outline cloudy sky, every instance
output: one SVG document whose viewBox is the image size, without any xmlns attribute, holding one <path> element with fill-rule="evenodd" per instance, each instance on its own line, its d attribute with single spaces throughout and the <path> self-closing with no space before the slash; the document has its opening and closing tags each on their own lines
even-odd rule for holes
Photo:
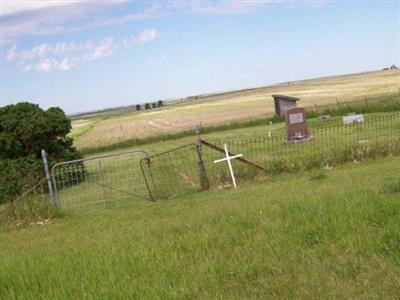
<svg viewBox="0 0 400 300">
<path fill-rule="evenodd" d="M 328 1 L 182 1 L 178 0 L 148 1 L 111 0 L 105 1 L 77 0 L 57 0 L 37 1 L 1 0 L 1 26 L 0 42 L 1 54 L 1 79 L 0 106 L 25 100 L 37 103 L 43 107 L 60 106 L 68 113 L 72 113 L 203 93 L 251 87 L 286 81 L 379 69 L 392 64 L 400 64 L 400 1 Z"/>
</svg>

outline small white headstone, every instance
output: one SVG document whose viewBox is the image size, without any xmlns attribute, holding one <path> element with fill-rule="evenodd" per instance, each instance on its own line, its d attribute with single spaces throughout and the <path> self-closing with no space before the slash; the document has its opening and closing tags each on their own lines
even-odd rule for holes
<svg viewBox="0 0 400 300">
<path fill-rule="evenodd" d="M 344 126 L 345 125 L 356 123 L 359 123 L 364 122 L 364 118 L 363 114 L 355 114 L 353 115 L 343 116 L 342 118 Z"/>
</svg>

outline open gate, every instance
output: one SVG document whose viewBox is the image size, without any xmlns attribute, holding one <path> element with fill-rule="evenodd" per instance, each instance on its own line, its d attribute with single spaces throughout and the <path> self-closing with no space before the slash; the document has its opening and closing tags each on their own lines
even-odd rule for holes
<svg viewBox="0 0 400 300">
<path fill-rule="evenodd" d="M 85 209 L 108 208 L 128 205 L 136 201 L 153 200 L 151 186 L 144 175 L 140 163 L 142 159 L 148 157 L 147 153 L 143 151 L 131 151 L 129 152 L 119 153 L 64 162 L 55 164 L 51 170 L 57 208 L 62 209 Z"/>
</svg>

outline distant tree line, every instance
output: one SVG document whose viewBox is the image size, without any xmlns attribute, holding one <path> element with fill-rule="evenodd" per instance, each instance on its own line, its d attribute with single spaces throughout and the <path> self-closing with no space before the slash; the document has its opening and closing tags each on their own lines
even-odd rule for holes
<svg viewBox="0 0 400 300">
<path fill-rule="evenodd" d="M 136 110 L 139 111 L 143 109 L 147 110 L 149 109 L 156 108 L 164 106 L 164 104 L 162 100 L 158 100 L 157 102 L 151 103 L 145 103 L 144 105 L 138 104 L 136 106 Z"/>
<path fill-rule="evenodd" d="M 392 65 L 389 67 L 383 68 L 383 70 L 395 69 L 399 69 L 398 68 L 397 66 L 393 64 L 394 65 Z"/>
</svg>

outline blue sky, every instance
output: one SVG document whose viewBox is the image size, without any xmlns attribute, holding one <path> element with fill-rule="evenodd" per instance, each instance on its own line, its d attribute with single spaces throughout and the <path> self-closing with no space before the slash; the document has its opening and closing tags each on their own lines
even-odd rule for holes
<svg viewBox="0 0 400 300">
<path fill-rule="evenodd" d="M 11 1 L 1 0 L 1 105 L 25 101 L 35 102 L 44 107 L 59 106 L 69 113 L 73 113 L 203 93 L 253 87 L 286 81 L 380 69 L 393 64 L 400 64 L 400 6 L 399 1 L 224 1 L 77 1 Z"/>
</svg>

